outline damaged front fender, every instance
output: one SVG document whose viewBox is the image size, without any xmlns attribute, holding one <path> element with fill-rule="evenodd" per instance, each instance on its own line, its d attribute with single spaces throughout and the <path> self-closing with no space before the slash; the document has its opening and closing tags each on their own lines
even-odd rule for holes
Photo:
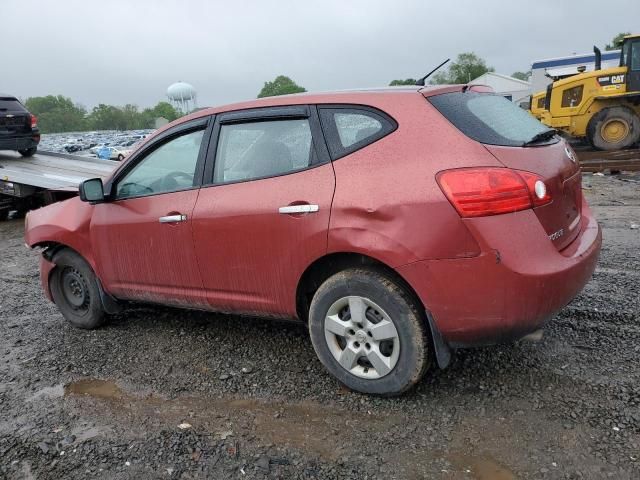
<svg viewBox="0 0 640 480">
<path fill-rule="evenodd" d="M 25 242 L 28 247 L 61 245 L 72 249 L 79 253 L 90 265 L 96 272 L 96 267 L 91 248 L 89 229 L 93 206 L 76 197 L 29 212 L 25 220 Z"/>
</svg>

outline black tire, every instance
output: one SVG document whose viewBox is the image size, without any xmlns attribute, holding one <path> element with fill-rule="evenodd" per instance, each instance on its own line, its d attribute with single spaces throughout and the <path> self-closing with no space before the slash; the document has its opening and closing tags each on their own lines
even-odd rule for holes
<svg viewBox="0 0 640 480">
<path fill-rule="evenodd" d="M 30 157 L 34 155 L 37 151 L 37 147 L 31 147 L 31 148 L 23 150 L 19 150 L 19 153 L 24 157 Z"/>
<path fill-rule="evenodd" d="M 331 374 L 350 389 L 365 393 L 389 396 L 401 394 L 415 385 L 423 376 L 430 364 L 429 343 L 424 315 L 410 294 L 391 278 L 376 270 L 359 268 L 346 270 L 332 276 L 323 283 L 314 295 L 309 312 L 309 326 L 311 339 L 318 358 Z M 346 298 L 355 296 L 375 305 L 366 304 L 363 311 L 368 323 L 370 316 L 378 314 L 376 306 L 380 307 L 383 315 L 387 315 L 395 327 L 399 350 L 394 365 L 389 372 L 375 378 L 364 378 L 353 373 L 341 365 L 332 350 L 336 353 L 336 345 L 346 351 L 346 341 L 359 346 L 350 328 L 348 335 L 352 336 L 341 339 L 325 331 L 325 321 L 329 311 Z M 353 368 L 360 369 L 361 375 L 365 375 L 370 368 L 374 369 L 374 375 L 378 375 L 376 368 L 366 366 L 369 362 L 366 357 L 359 357 Z M 369 331 L 361 326 L 356 334 L 365 334 L 371 336 Z M 360 350 L 366 353 L 371 351 L 371 346 L 366 342 L 367 350 Z M 350 319 L 351 313 L 346 313 L 342 318 Z M 336 342 L 331 347 L 328 342 Z"/>
<path fill-rule="evenodd" d="M 640 138 L 640 119 L 636 113 L 631 109 L 626 107 L 610 107 L 602 110 L 595 114 L 589 122 L 587 129 L 587 138 L 590 144 L 595 148 L 601 150 L 618 150 L 627 148 L 637 143 Z M 608 126 L 618 127 L 621 131 L 620 138 L 615 137 L 607 138 L 604 132 Z"/>
<path fill-rule="evenodd" d="M 53 262 L 57 267 L 51 272 L 50 283 L 51 292 L 55 303 L 67 321 L 76 327 L 84 329 L 95 329 L 104 323 L 106 316 L 101 302 L 98 284 L 94 273 L 91 268 L 81 256 L 67 248 L 56 253 L 53 258 Z"/>
<path fill-rule="evenodd" d="M 125 157 L 123 156 L 125 155 L 119 154 L 117 158 L 118 161 L 120 161 L 124 160 Z"/>
</svg>

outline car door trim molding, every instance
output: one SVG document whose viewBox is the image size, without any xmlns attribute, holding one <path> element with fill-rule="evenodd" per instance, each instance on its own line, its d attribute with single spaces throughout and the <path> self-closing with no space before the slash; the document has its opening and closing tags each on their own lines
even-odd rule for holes
<svg viewBox="0 0 640 480">
<path fill-rule="evenodd" d="M 310 116 L 308 105 L 296 105 L 294 106 L 284 106 L 256 108 L 226 112 L 219 115 L 219 120 L 220 124 L 246 123 L 248 120 L 253 122 L 263 120 L 267 121 L 269 120 L 284 119 L 307 118 Z"/>
</svg>

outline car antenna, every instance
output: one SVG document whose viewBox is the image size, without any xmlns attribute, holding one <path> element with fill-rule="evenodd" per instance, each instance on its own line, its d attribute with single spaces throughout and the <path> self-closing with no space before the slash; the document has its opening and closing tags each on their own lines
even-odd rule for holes
<svg viewBox="0 0 640 480">
<path fill-rule="evenodd" d="M 434 73 L 451 60 L 448 58 L 439 65 L 416 82 L 416 85 L 421 86 L 425 86 L 425 82 L 427 78 L 428 78 Z"/>
</svg>

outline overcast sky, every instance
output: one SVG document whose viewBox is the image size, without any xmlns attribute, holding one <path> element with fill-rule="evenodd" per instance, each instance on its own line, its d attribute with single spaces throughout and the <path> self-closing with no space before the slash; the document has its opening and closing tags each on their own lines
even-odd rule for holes
<svg viewBox="0 0 640 480">
<path fill-rule="evenodd" d="M 517 70 L 529 70 L 532 60 L 590 51 L 593 44 L 604 46 L 617 32 L 639 30 L 640 0 L 618 0 L 613 8 L 603 8 L 610 4 L 592 0 L 467 1 L 373 0 L 220 1 L 188 0 L 0 0 L 2 51 L 0 58 L 0 92 L 26 97 L 53 94 L 62 94 L 90 108 L 99 103 L 120 105 L 131 103 L 146 107 L 165 99 L 167 85 L 179 80 L 189 82 L 197 89 L 199 106 L 209 106 L 256 97 L 264 82 L 284 73 L 309 90 L 341 89 L 385 85 L 392 79 L 421 76 L 446 58 L 471 50 L 479 55 L 500 73 L 509 74 Z"/>
</svg>

